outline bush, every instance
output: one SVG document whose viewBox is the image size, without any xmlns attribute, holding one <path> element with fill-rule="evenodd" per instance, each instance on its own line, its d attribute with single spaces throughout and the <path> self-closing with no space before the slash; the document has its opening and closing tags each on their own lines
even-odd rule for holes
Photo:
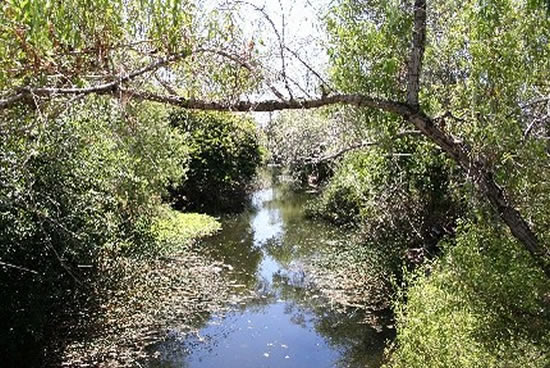
<svg viewBox="0 0 550 368">
<path fill-rule="evenodd" d="M 220 223 L 214 218 L 207 215 L 194 213 L 182 213 L 165 207 L 160 216 L 155 219 L 151 227 L 151 231 L 158 245 L 156 250 L 162 254 L 167 255 L 172 254 L 189 246 L 196 240 L 213 234 L 221 229 Z"/>
<path fill-rule="evenodd" d="M 546 367 L 550 364 L 548 352 L 550 348 L 550 311 L 548 299 L 550 292 L 550 283 L 534 264 L 525 250 L 503 228 L 484 225 L 466 224 L 459 229 L 456 240 L 447 244 L 444 258 L 416 273 L 416 279 L 410 284 L 406 294 L 406 306 L 403 299 L 396 309 L 398 332 L 395 351 L 391 357 L 391 367 Z"/>
<path fill-rule="evenodd" d="M 171 114 L 170 122 L 189 138 L 187 142 L 190 150 L 190 159 L 188 166 L 187 178 L 172 191 L 172 196 L 177 209 L 194 210 L 217 213 L 241 209 L 248 188 L 254 176 L 262 157 L 255 124 L 249 119 L 226 113 L 191 112 L 186 110 L 179 110 Z"/>
<path fill-rule="evenodd" d="M 143 103 L 138 110 L 128 105 L 124 111 L 103 98 L 90 98 L 70 107 L 57 118 L 50 118 L 31 110 L 3 110 L 0 122 L 0 244 L 0 258 L 3 268 L 0 278 L 2 303 L 0 314 L 3 333 L 0 338 L 1 354 L 19 362 L 20 355 L 33 356 L 32 349 L 40 349 L 40 343 L 48 339 L 48 328 L 59 323 L 57 317 L 71 313 L 70 306 L 82 296 L 89 299 L 93 294 L 88 288 L 92 279 L 110 275 L 98 275 L 98 265 L 104 255 L 144 253 L 149 248 L 152 237 L 150 227 L 158 211 L 161 196 L 170 181 L 182 177 L 186 155 L 182 136 L 169 126 L 162 110 Z"/>
<path fill-rule="evenodd" d="M 461 208 L 452 198 L 452 178 L 453 168 L 441 153 L 438 154 L 429 143 L 404 140 L 393 142 L 391 147 L 372 147 L 367 150 L 348 153 L 341 162 L 334 175 L 320 197 L 308 206 L 308 212 L 310 216 L 322 218 L 336 224 L 359 227 L 368 243 L 382 243 L 385 248 L 396 249 L 398 253 L 410 248 L 419 247 L 431 251 L 443 234 L 452 230 L 455 219 Z"/>
<path fill-rule="evenodd" d="M 359 151 L 348 154 L 339 165 L 334 175 L 330 180 L 319 199 L 309 204 L 307 211 L 310 216 L 322 218 L 338 225 L 359 225 L 362 219 L 367 217 L 367 207 L 373 203 L 369 201 L 370 191 L 375 189 L 377 177 L 382 171 L 379 167 L 384 164 L 383 158 L 372 151 Z"/>
<path fill-rule="evenodd" d="M 451 198 L 452 168 L 442 155 L 436 153 L 431 145 L 424 142 L 411 142 L 404 140 L 391 143 L 390 147 L 380 146 L 372 147 L 367 150 L 348 153 L 340 163 L 334 175 L 320 197 L 308 204 L 307 212 L 310 216 L 322 218 L 338 225 L 349 227 L 357 232 L 356 240 L 322 256 L 326 271 L 323 279 L 335 279 L 335 275 L 344 273 L 348 281 L 337 286 L 345 291 L 354 305 L 363 305 L 367 308 L 381 309 L 389 306 L 395 283 L 401 283 L 404 268 L 413 268 L 438 253 L 438 243 L 445 234 L 453 231 L 455 219 L 460 212 L 460 206 Z M 368 286 L 358 287 L 363 282 L 368 282 Z M 400 152 L 399 156 L 391 153 Z"/>
</svg>

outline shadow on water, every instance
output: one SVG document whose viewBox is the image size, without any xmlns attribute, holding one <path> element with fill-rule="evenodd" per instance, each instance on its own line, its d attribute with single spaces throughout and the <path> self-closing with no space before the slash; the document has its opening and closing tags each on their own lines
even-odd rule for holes
<svg viewBox="0 0 550 368">
<path fill-rule="evenodd" d="M 199 326 L 196 334 L 186 337 L 176 334 L 155 347 L 160 358 L 151 367 L 194 367 L 198 368 L 221 367 L 255 368 L 260 367 L 377 367 L 381 365 L 384 347 L 391 334 L 362 323 L 364 317 L 358 313 L 343 314 L 335 311 L 320 295 L 301 267 L 302 263 L 315 254 L 321 247 L 339 242 L 351 241 L 351 236 L 333 227 L 308 220 L 304 216 L 303 207 L 308 195 L 284 191 L 281 186 L 276 185 L 253 193 L 250 209 L 243 213 L 222 219 L 223 229 L 221 233 L 207 241 L 214 257 L 232 267 L 231 276 L 244 291 L 256 295 L 242 303 L 235 303 L 231 311 L 222 316 L 211 316 Z"/>
</svg>

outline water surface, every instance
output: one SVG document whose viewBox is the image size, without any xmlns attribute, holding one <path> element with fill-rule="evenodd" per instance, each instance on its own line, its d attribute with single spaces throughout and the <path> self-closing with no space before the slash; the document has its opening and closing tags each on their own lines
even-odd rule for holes
<svg viewBox="0 0 550 368">
<path fill-rule="evenodd" d="M 351 241 L 347 234 L 335 228 L 305 219 L 303 212 L 306 195 L 285 191 L 279 185 L 255 192 L 252 197 L 250 209 L 239 215 L 222 219 L 223 231 L 208 241 L 208 247 L 212 250 L 213 256 L 231 267 L 230 275 L 238 284 L 235 293 L 253 295 L 244 302 L 227 301 L 232 306 L 231 311 L 223 316 L 208 316 L 199 327 L 198 332 L 184 338 L 175 334 L 157 347 L 160 357 L 159 367 L 223 368 L 313 367 L 317 368 L 342 367 L 380 367 L 385 342 L 390 336 L 362 322 L 362 316 L 357 312 L 337 313 L 321 296 L 300 266 L 325 245 Z"/>
</svg>

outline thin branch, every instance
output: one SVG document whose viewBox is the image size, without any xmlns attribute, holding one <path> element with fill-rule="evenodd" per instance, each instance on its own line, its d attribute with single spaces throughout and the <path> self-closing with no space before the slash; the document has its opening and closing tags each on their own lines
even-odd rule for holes
<svg viewBox="0 0 550 368">
<path fill-rule="evenodd" d="M 73 87 L 69 88 L 47 87 L 22 87 L 17 89 L 17 92 L 0 100 L 0 109 L 8 108 L 23 100 L 27 99 L 33 96 L 48 97 L 58 95 L 69 95 L 80 94 L 84 95 L 93 94 L 106 94 L 114 92 L 123 84 L 147 73 L 155 71 L 162 67 L 183 59 L 193 54 L 204 53 L 215 53 L 237 63 L 251 71 L 254 71 L 251 65 L 224 51 L 205 48 L 200 48 L 190 52 L 184 52 L 159 60 L 148 65 L 133 72 L 121 75 L 109 82 L 89 87 L 81 88 Z M 269 87 L 278 98 L 283 99 L 285 97 L 272 86 Z"/>
<path fill-rule="evenodd" d="M 293 84 L 303 93 L 306 98 L 312 98 L 312 96 L 305 88 L 301 86 L 299 82 L 288 76 L 287 75 L 287 79 Z M 284 98 L 283 99 L 284 101 Z"/>
<path fill-rule="evenodd" d="M 0 261 L 0 267 L 4 267 L 11 268 L 26 272 L 34 274 L 38 274 L 38 272 L 34 270 L 21 266 L 16 265 L 9 263 L 5 263 L 7 262 Z"/>
<path fill-rule="evenodd" d="M 335 91 L 327 81 L 314 69 L 304 60 L 302 59 L 298 53 L 291 49 L 287 46 L 285 46 L 286 50 L 288 51 L 303 65 L 314 75 L 319 79 L 323 86 L 324 86 L 329 89 L 330 92 L 334 93 Z"/>
<path fill-rule="evenodd" d="M 332 154 L 320 157 L 314 158 L 305 162 L 308 164 L 318 164 L 327 161 L 334 160 L 351 151 L 352 151 L 380 144 L 376 141 L 364 141 L 352 145 L 342 149 Z"/>
<path fill-rule="evenodd" d="M 170 63 L 184 58 L 190 55 L 190 52 L 183 52 L 157 61 L 135 71 L 130 73 L 119 76 L 110 82 L 84 88 L 66 88 L 44 87 L 24 87 L 18 88 L 18 93 L 4 99 L 0 99 L 0 108 L 7 108 L 22 100 L 31 96 L 46 96 L 63 95 L 88 94 L 97 93 L 97 94 L 113 92 L 122 84 L 149 72 L 154 71 Z"/>
<path fill-rule="evenodd" d="M 524 104 L 520 105 L 520 109 L 524 109 L 537 104 L 546 103 L 550 102 L 550 96 L 546 96 L 546 97 L 537 98 L 527 102 Z"/>
<path fill-rule="evenodd" d="M 381 144 L 381 141 L 363 141 L 344 148 L 334 153 L 325 156 L 314 158 L 305 163 L 318 164 L 325 161 L 334 160 L 351 151 L 357 150 Z M 412 135 L 421 135 L 421 132 L 416 130 L 407 130 L 409 131 L 399 132 L 394 138 L 407 136 Z M 410 154 L 399 153 L 397 154 L 393 154 L 390 156 L 405 156 Z"/>
<path fill-rule="evenodd" d="M 523 134 L 523 139 L 529 138 L 528 137 L 532 130 L 538 123 L 543 122 L 549 118 L 550 118 L 550 115 L 548 114 L 540 118 L 534 119 L 525 130 Z"/>
<path fill-rule="evenodd" d="M 266 11 L 264 7 L 260 7 L 252 3 L 247 1 L 240 0 L 235 2 L 238 3 L 243 4 L 252 8 L 256 11 L 262 14 L 262 15 L 267 21 L 270 25 L 276 37 L 279 44 L 279 55 L 281 59 L 282 67 L 282 74 L 284 83 L 287 90 L 289 94 L 291 101 L 293 98 L 292 91 L 291 91 L 286 74 L 286 63 L 284 50 L 285 50 L 284 43 L 285 45 L 284 37 L 285 21 L 283 9 L 281 1 L 279 4 L 281 8 L 283 27 L 283 34 L 280 33 L 277 27 L 274 22 Z M 279 99 L 279 92 L 275 93 Z M 273 90 L 275 87 L 269 87 Z"/>
<path fill-rule="evenodd" d="M 249 72 L 253 73 L 255 72 L 255 68 L 247 62 L 236 56 L 228 53 L 222 50 L 212 49 L 203 49 L 204 52 L 213 53 L 219 55 L 228 59 L 238 64 L 242 67 L 248 70 Z M 271 84 L 269 84 L 268 87 L 277 98 L 282 101 L 286 99 L 283 94 L 277 90 L 277 88 Z"/>
<path fill-rule="evenodd" d="M 159 77 L 157 73 L 155 73 L 154 76 L 155 80 L 157 80 L 168 93 L 176 95 L 178 93 L 165 81 L 160 77 Z"/>
<path fill-rule="evenodd" d="M 291 89 L 288 82 L 286 70 L 285 47 L 286 42 L 285 38 L 286 28 L 286 23 L 284 9 L 282 2 L 279 0 L 279 4 L 281 12 L 282 29 L 281 30 L 282 36 L 280 40 L 280 54 L 282 66 L 282 74 L 285 86 L 289 94 L 291 100 L 294 99 Z"/>
</svg>

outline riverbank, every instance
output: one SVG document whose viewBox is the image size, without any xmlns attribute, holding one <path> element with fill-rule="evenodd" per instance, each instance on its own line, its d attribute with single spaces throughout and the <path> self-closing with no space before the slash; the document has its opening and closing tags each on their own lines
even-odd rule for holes
<svg viewBox="0 0 550 368">
<path fill-rule="evenodd" d="M 156 256 L 143 258 L 122 256 L 116 257 L 105 257 L 100 269 L 100 273 L 117 275 L 97 282 L 93 287 L 98 300 L 91 310 L 81 311 L 81 319 L 86 319 L 78 329 L 71 325 L 71 331 L 57 347 L 58 361 L 52 364 L 70 367 L 112 367 L 135 366 L 151 357 L 146 347 L 165 337 L 169 330 L 189 332 L 196 321 L 222 309 L 232 290 L 232 283 L 223 276 L 224 264 L 214 261 L 201 245 L 201 239 L 220 231 L 220 222 L 210 216 L 191 213 L 180 213 L 167 210 L 161 218 L 154 223 L 152 231 L 158 245 Z"/>
</svg>

